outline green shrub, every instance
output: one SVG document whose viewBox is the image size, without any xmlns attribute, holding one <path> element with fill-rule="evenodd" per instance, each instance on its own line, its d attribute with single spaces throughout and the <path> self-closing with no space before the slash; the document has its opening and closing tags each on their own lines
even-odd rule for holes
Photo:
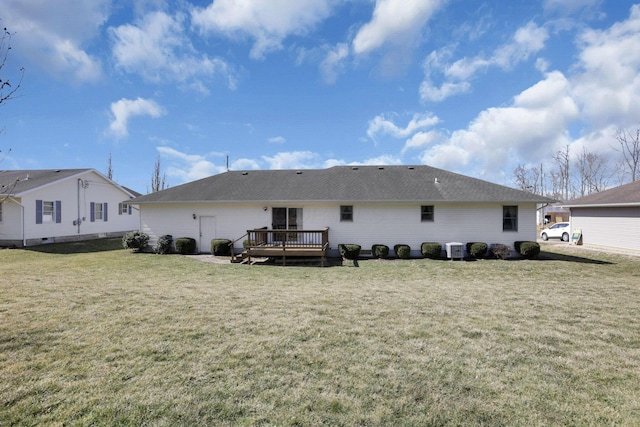
<svg viewBox="0 0 640 427">
<path fill-rule="evenodd" d="M 154 248 L 154 253 L 163 255 L 165 254 L 169 254 L 173 252 L 173 239 L 172 235 L 164 235 L 159 237 L 156 244 Z"/>
<path fill-rule="evenodd" d="M 211 254 L 218 256 L 231 256 L 231 240 L 225 239 L 213 239 L 211 242 Z"/>
<path fill-rule="evenodd" d="M 389 252 L 389 247 L 385 245 L 381 244 L 374 244 L 371 250 L 373 257 L 378 258 L 385 259 L 383 258 L 388 258 Z"/>
<path fill-rule="evenodd" d="M 491 245 L 490 250 L 491 255 L 496 258 L 501 259 L 508 259 L 511 255 L 511 249 L 509 246 L 502 244 L 495 243 Z"/>
<path fill-rule="evenodd" d="M 356 244 L 339 244 L 338 246 L 339 252 L 342 257 L 346 259 L 353 260 L 357 260 L 360 255 L 361 246 Z"/>
<path fill-rule="evenodd" d="M 149 239 L 149 236 L 146 234 L 136 230 L 137 231 L 132 231 L 125 234 L 122 239 L 123 247 L 127 249 L 131 249 L 135 252 L 140 252 L 144 251 L 147 247 Z"/>
<path fill-rule="evenodd" d="M 442 252 L 442 244 L 435 242 L 425 242 L 421 244 L 421 251 L 422 255 L 426 258 L 435 259 L 440 259 Z"/>
<path fill-rule="evenodd" d="M 540 246 L 537 242 L 527 241 L 518 241 L 514 243 L 516 250 L 522 257 L 528 259 L 532 259 L 539 255 L 540 251 Z"/>
<path fill-rule="evenodd" d="M 409 245 L 403 244 L 396 244 L 394 247 L 394 253 L 395 251 L 397 257 L 402 259 L 406 259 L 410 258 L 410 254 L 411 250 Z"/>
<path fill-rule="evenodd" d="M 196 252 L 196 240 L 192 238 L 186 237 L 181 237 L 176 239 L 175 243 L 176 251 L 177 252 L 184 255 L 188 254 L 192 254 Z"/>
<path fill-rule="evenodd" d="M 466 250 L 469 255 L 474 258 L 479 259 L 485 257 L 487 253 L 488 247 L 487 243 L 479 242 L 470 242 L 466 244 Z"/>
<path fill-rule="evenodd" d="M 256 246 L 256 241 L 254 240 L 244 240 L 242 245 L 244 250 L 248 250 L 246 249 L 251 246 Z"/>
</svg>

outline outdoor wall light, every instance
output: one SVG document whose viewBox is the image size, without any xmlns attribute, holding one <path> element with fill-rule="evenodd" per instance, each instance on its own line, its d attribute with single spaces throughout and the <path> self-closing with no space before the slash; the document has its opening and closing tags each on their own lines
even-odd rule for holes
<svg viewBox="0 0 640 427">
<path fill-rule="evenodd" d="M 266 207 L 267 206 L 263 207 L 263 211 L 265 211 L 265 212 L 269 209 Z"/>
<path fill-rule="evenodd" d="M 192 217 L 195 221 L 197 217 L 195 213 L 193 213 L 192 216 Z"/>
</svg>

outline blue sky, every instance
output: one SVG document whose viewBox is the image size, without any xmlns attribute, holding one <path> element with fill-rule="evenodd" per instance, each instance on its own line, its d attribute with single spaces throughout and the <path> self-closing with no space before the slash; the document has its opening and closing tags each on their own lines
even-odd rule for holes
<svg viewBox="0 0 640 427">
<path fill-rule="evenodd" d="M 26 69 L 19 97 L 0 108 L 0 150 L 9 152 L 0 165 L 1 169 L 94 168 L 105 173 L 111 152 L 114 181 L 144 193 L 150 189 L 151 177 L 158 156 L 170 187 L 225 171 L 228 157 L 229 169 L 321 168 L 349 164 L 425 164 L 511 186 L 515 166 L 551 165 L 554 153 L 568 145 L 573 156 L 585 150 L 605 156 L 613 172 L 621 158 L 614 138 L 615 130 L 640 126 L 640 4 L 623 0 L 218 0 L 210 1 L 4 0 L 0 5 L 0 20 L 13 33 L 12 50 L 2 77 L 13 77 L 22 65 Z M 624 178 L 616 177 L 610 183 L 617 186 Z"/>
</svg>

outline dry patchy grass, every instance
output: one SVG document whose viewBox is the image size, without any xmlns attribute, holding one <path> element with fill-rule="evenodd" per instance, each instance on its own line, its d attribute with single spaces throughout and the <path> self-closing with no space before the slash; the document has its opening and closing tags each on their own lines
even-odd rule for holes
<svg viewBox="0 0 640 427">
<path fill-rule="evenodd" d="M 640 425 L 640 286 L 640 259 L 582 251 L 562 246 L 545 246 L 542 260 L 454 262 L 425 260 L 360 262 L 360 268 L 348 266 L 323 268 L 207 264 L 187 257 L 134 254 L 121 249 L 85 252 L 81 248 L 65 246 L 44 251 L 0 250 L 3 271 L 0 291 L 0 425 L 407 425 Z"/>
</svg>

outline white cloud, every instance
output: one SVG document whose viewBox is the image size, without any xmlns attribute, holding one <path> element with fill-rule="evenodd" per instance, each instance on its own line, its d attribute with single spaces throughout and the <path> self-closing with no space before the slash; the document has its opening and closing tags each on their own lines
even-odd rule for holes
<svg viewBox="0 0 640 427">
<path fill-rule="evenodd" d="M 385 44 L 402 45 L 412 45 L 419 36 L 423 28 L 432 16 L 445 2 L 440 0 L 377 0 L 371 21 L 362 26 L 353 40 L 353 49 L 356 54 L 364 54 L 380 48 Z"/>
<path fill-rule="evenodd" d="M 0 14 L 3 23 L 9 30 L 17 35 L 11 42 L 16 53 L 25 57 L 34 64 L 69 83 L 78 83 L 97 80 L 102 76 L 101 61 L 85 49 L 99 33 L 100 29 L 109 17 L 111 0 L 98 0 L 89 2 L 80 0 L 62 0 L 54 2 L 45 2 L 37 0 L 6 0 L 0 4 Z"/>
<path fill-rule="evenodd" d="M 187 154 L 166 146 L 160 146 L 155 149 L 169 159 L 170 163 L 166 170 L 167 176 L 179 178 L 181 182 L 188 182 L 200 179 L 219 173 L 223 172 L 227 169 L 223 166 L 217 166 L 202 155 Z"/>
<path fill-rule="evenodd" d="M 286 140 L 284 137 L 280 136 L 276 136 L 274 137 L 268 138 L 268 142 L 274 144 L 283 144 L 287 141 Z"/>
<path fill-rule="evenodd" d="M 407 127 L 402 128 L 396 125 L 393 121 L 389 120 L 382 115 L 377 116 L 369 122 L 367 134 L 370 138 L 375 139 L 377 135 L 389 135 L 395 138 L 402 138 L 407 137 L 422 129 L 431 127 L 439 122 L 438 117 L 428 113 L 426 114 L 415 114 L 406 126 Z"/>
<path fill-rule="evenodd" d="M 262 59 L 267 53 L 281 49 L 283 40 L 292 35 L 304 35 L 329 16 L 332 6 L 337 0 L 273 0 L 269 1 L 251 0 L 216 0 L 205 8 L 193 8 L 192 13 L 193 24 L 204 32 L 217 32 L 233 39 L 238 37 L 243 38 L 247 36 L 253 39 L 254 43 L 249 56 L 255 59 Z"/>
<path fill-rule="evenodd" d="M 231 68 L 227 62 L 220 58 L 213 58 L 196 52 L 185 32 L 183 15 L 172 16 L 160 11 L 146 14 L 136 25 L 128 24 L 110 28 L 113 44 L 113 55 L 116 62 L 116 66 L 130 73 L 136 73 L 142 76 L 145 80 L 155 83 L 174 81 L 185 83 L 192 89 L 202 93 L 208 93 L 207 85 L 202 80 L 208 80 L 215 76 L 219 76 L 223 78 L 229 88 L 235 89 L 237 81 Z"/>
<path fill-rule="evenodd" d="M 633 5 L 628 20 L 617 23 L 605 30 L 587 30 L 578 38 L 581 49 L 577 68 L 579 72 L 572 81 L 574 86 L 574 94 L 581 104 L 584 112 L 592 126 L 597 129 L 612 123 L 624 127 L 637 124 L 640 105 L 640 49 L 640 5 Z"/>
<path fill-rule="evenodd" d="M 422 153 L 422 161 L 433 166 L 456 170 L 475 168 L 478 175 L 498 179 L 503 172 L 504 166 L 512 164 L 514 159 L 548 159 L 552 153 L 571 141 L 566 131 L 570 124 L 579 118 L 579 109 L 572 97 L 570 83 L 562 73 L 555 71 L 546 75 L 545 79 L 532 86 L 515 97 L 511 106 L 485 109 L 471 122 L 467 129 L 454 131 L 449 138 L 439 144 L 433 145 Z"/>
<path fill-rule="evenodd" d="M 349 48 L 347 44 L 343 43 L 338 43 L 335 47 L 329 50 L 324 59 L 320 64 L 320 70 L 323 81 L 328 84 L 332 84 L 336 82 L 338 76 L 344 67 L 344 63 L 349 55 Z"/>
<path fill-rule="evenodd" d="M 489 62 L 498 66 L 504 69 L 511 69 L 514 65 L 526 60 L 532 55 L 540 51 L 544 48 L 545 44 L 549 37 L 548 31 L 544 27 L 540 27 L 532 22 L 528 22 L 525 26 L 518 29 L 514 35 L 512 41 L 496 50 Z"/>
<path fill-rule="evenodd" d="M 271 157 L 267 156 L 262 156 L 262 160 L 268 164 L 268 169 L 302 169 L 317 168 L 321 164 L 320 160 L 320 156 L 316 153 L 309 151 L 295 151 L 293 152 L 281 152 Z"/>
<path fill-rule="evenodd" d="M 543 8 L 548 12 L 558 13 L 567 15 L 575 13 L 583 9 L 595 7 L 602 0 L 543 0 Z"/>
<path fill-rule="evenodd" d="M 153 100 L 138 98 L 134 100 L 123 98 L 111 104 L 111 112 L 113 117 L 109 127 L 112 134 L 118 138 L 124 137 L 128 135 L 128 122 L 131 117 L 146 115 L 155 118 L 157 118 L 165 114 L 164 109 Z"/>
<path fill-rule="evenodd" d="M 451 63 L 447 62 L 453 55 L 453 49 L 449 46 L 437 51 L 431 52 L 424 61 L 425 78 L 418 89 L 422 102 L 439 102 L 451 96 L 469 91 L 471 87 L 469 80 L 480 70 L 490 67 L 498 67 L 507 71 L 543 49 L 549 37 L 548 31 L 532 22 L 529 22 L 515 32 L 510 42 L 500 46 L 487 58 L 482 55 L 470 58 L 465 57 Z M 441 74 L 443 78 L 440 84 L 435 84 L 433 75 Z"/>
<path fill-rule="evenodd" d="M 429 131 L 427 132 L 417 132 L 407 140 L 404 147 L 402 151 L 403 155 L 407 151 L 411 149 L 420 149 L 428 146 L 433 145 L 437 142 L 442 139 L 442 134 L 437 131 Z"/>
</svg>

